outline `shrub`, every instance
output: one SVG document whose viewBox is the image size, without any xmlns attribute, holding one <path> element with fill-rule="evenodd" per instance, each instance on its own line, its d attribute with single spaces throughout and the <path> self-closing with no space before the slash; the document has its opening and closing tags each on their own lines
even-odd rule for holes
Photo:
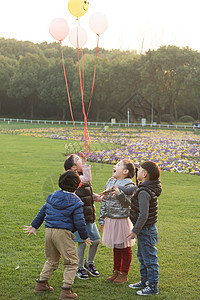
<svg viewBox="0 0 200 300">
<path fill-rule="evenodd" d="M 170 114 L 163 114 L 161 117 L 161 121 L 163 122 L 167 122 L 168 123 L 170 118 Z M 174 118 L 174 116 L 172 121 L 174 122 L 175 121 Z"/>
<path fill-rule="evenodd" d="M 179 122 L 187 123 L 195 121 L 193 120 L 195 119 L 191 116 L 187 115 L 180 117 L 178 121 Z"/>
</svg>

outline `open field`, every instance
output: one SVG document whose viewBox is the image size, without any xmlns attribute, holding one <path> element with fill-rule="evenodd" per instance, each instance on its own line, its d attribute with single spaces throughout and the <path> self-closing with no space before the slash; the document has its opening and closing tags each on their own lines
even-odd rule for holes
<svg viewBox="0 0 200 300">
<path fill-rule="evenodd" d="M 26 300 L 58 299 L 62 282 L 63 267 L 61 263 L 59 268 L 51 278 L 50 283 L 56 290 L 51 294 L 45 295 L 34 295 L 33 289 L 45 260 L 44 249 L 44 224 L 38 231 L 38 237 L 32 236 L 28 238 L 23 232 L 23 225 L 29 225 L 34 217 L 45 201 L 48 194 L 57 189 L 57 177 L 63 172 L 64 154 L 66 150 L 66 142 L 73 146 L 73 140 L 38 138 L 12 134 L 0 134 L 1 143 L 0 150 L 1 159 L 0 164 L 1 168 L 0 177 L 1 186 L 0 205 L 0 230 L 1 234 L 0 245 L 1 258 L 0 263 L 0 299 L 5 300 L 9 299 Z M 163 171 L 162 176 L 163 193 L 159 199 L 159 217 L 158 226 L 159 236 L 158 251 L 160 270 L 159 294 L 156 299 L 199 299 L 200 283 L 200 275 L 199 271 L 200 259 L 199 253 L 200 245 L 200 225 L 199 221 L 200 201 L 200 177 L 182 173 L 174 173 Z M 116 286 L 105 282 L 106 277 L 111 274 L 113 261 L 112 250 L 100 245 L 95 262 L 97 268 L 101 274 L 100 278 L 92 278 L 86 281 L 81 281 L 76 278 L 73 290 L 78 293 L 80 300 L 90 299 L 121 300 L 137 299 L 135 291 L 129 289 L 127 284 Z M 112 165 L 97 163 L 92 163 L 92 183 L 94 191 L 98 193 L 104 189 L 106 181 L 112 175 Z M 129 275 L 129 283 L 137 282 L 139 278 L 139 264 L 136 257 L 136 246 L 134 246 L 132 263 Z M 96 141 L 95 148 L 102 149 L 102 145 Z M 97 202 L 97 216 L 100 207 Z M 76 144 L 73 149 L 78 150 Z"/>
</svg>

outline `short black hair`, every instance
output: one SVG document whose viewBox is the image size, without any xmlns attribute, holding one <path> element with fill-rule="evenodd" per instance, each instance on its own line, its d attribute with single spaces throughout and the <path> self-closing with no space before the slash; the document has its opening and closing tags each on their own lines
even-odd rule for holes
<svg viewBox="0 0 200 300">
<path fill-rule="evenodd" d="M 161 171 L 160 167 L 154 162 L 152 161 L 149 161 L 142 163 L 141 167 L 147 171 L 149 175 L 149 180 L 158 180 L 160 177 Z"/>
<path fill-rule="evenodd" d="M 71 168 L 74 164 L 74 159 L 75 155 L 73 154 L 71 155 L 65 160 L 64 164 L 64 168 L 66 171 L 70 169 L 71 169 Z"/>
<path fill-rule="evenodd" d="M 58 183 L 59 187 L 63 190 L 70 192 L 75 192 L 77 189 L 81 181 L 80 177 L 79 177 L 78 173 L 71 170 L 67 170 L 67 171 L 60 175 Z"/>
</svg>

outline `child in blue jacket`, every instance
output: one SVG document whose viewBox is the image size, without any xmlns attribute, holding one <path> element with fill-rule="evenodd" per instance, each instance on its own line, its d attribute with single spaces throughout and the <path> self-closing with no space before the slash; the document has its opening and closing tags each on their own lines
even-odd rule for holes
<svg viewBox="0 0 200 300">
<path fill-rule="evenodd" d="M 36 281 L 36 285 L 34 290 L 36 293 L 53 291 L 53 288 L 48 284 L 48 280 L 56 269 L 58 268 L 61 256 L 63 257 L 64 265 L 63 284 L 59 299 L 78 298 L 77 294 L 72 292 L 72 286 L 78 265 L 78 257 L 76 247 L 74 241 L 75 237 L 74 233 L 77 229 L 80 236 L 86 244 L 91 244 L 90 238 L 89 240 L 83 213 L 83 203 L 78 196 L 74 195 L 76 190 L 80 184 L 80 177 L 76 172 L 69 170 L 64 173 L 60 176 L 58 184 L 61 189 L 48 196 L 46 202 L 32 222 L 30 226 L 24 226 L 24 232 L 30 236 L 32 232 L 36 236 L 36 231 L 45 220 L 45 252 L 47 260 L 40 274 L 40 279 Z"/>
</svg>

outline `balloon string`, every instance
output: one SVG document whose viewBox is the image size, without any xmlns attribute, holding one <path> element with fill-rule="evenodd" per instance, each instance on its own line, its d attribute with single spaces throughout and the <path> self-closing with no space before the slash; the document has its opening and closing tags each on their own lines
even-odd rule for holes
<svg viewBox="0 0 200 300">
<path fill-rule="evenodd" d="M 84 95 L 84 86 L 85 82 L 84 75 L 84 70 L 83 55 L 83 50 L 81 47 L 80 51 L 81 49 L 82 59 L 82 76 L 83 80 L 81 81 L 82 83 L 82 87 L 83 93 Z M 84 109 L 84 115 L 86 119 L 86 128 L 87 136 L 89 144 L 89 155 L 90 153 L 90 144 L 91 144 L 88 130 L 87 125 L 87 119 L 85 111 L 85 106 Z M 84 131 L 85 135 L 85 141 L 86 139 L 86 134 Z M 83 104 L 84 106 L 84 101 Z"/>
<path fill-rule="evenodd" d="M 82 61 L 82 78 L 83 76 L 82 84 L 82 88 L 84 94 L 84 70 L 83 55 L 83 50 L 81 47 Z M 89 155 L 90 153 L 90 149 L 91 141 L 90 139 L 88 130 L 87 125 L 87 117 L 85 112 L 85 108 L 84 107 L 84 112 L 86 119 L 86 128 L 87 136 L 89 144 L 88 143 L 89 147 Z"/>
<path fill-rule="evenodd" d="M 75 133 L 80 142 L 81 142 L 79 137 L 78 136 L 76 129 L 75 123 L 74 119 L 73 114 L 71 103 L 69 91 L 68 85 L 66 72 L 65 68 L 64 59 L 62 46 L 62 42 L 60 40 L 61 53 L 62 57 L 63 69 L 65 81 L 67 92 L 68 99 L 70 110 L 71 116 L 73 123 L 75 131 Z M 83 145 L 82 142 L 81 144 Z"/>
<path fill-rule="evenodd" d="M 85 156 L 87 153 L 87 141 L 86 137 L 87 127 L 87 118 L 86 116 L 84 103 L 83 96 L 83 88 L 82 84 L 81 71 L 80 65 L 79 52 L 79 48 L 78 50 L 78 57 L 79 71 L 80 85 L 81 91 L 82 107 L 84 119 L 84 132 L 85 148 Z"/>
<path fill-rule="evenodd" d="M 93 80 L 91 92 L 90 100 L 87 112 L 87 118 L 88 116 L 91 104 L 93 93 L 95 79 L 96 71 L 97 56 L 98 50 L 99 40 L 99 36 L 97 33 L 98 38 L 97 39 L 97 44 L 96 51 L 95 64 L 93 78 Z"/>
<path fill-rule="evenodd" d="M 82 79 L 83 85 L 83 93 L 84 91 L 84 69 L 83 56 L 83 50 L 81 47 L 82 61 L 82 73 L 83 81 Z"/>
<path fill-rule="evenodd" d="M 78 26 L 77 29 L 77 46 L 78 62 L 79 71 L 80 87 L 81 91 L 82 107 L 84 119 L 84 132 L 85 148 L 85 156 L 87 153 L 87 140 L 86 135 L 89 136 L 89 134 L 87 128 L 87 117 L 85 111 L 84 101 L 83 96 L 83 88 L 81 72 L 80 61 L 79 51 L 78 36 Z M 90 152 L 90 148 L 89 146 L 89 150 Z"/>
</svg>

